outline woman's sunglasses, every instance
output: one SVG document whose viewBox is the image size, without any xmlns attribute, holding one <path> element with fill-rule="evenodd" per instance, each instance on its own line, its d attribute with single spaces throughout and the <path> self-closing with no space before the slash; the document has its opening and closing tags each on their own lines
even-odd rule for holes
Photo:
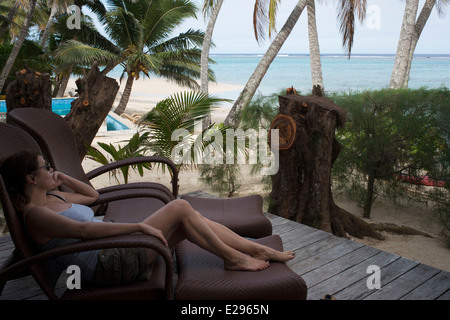
<svg viewBox="0 0 450 320">
<path fill-rule="evenodd" d="M 35 169 L 36 170 L 43 168 L 44 168 L 48 171 L 50 171 L 51 166 L 50 163 L 46 163 L 44 166 L 40 166 Z"/>
</svg>

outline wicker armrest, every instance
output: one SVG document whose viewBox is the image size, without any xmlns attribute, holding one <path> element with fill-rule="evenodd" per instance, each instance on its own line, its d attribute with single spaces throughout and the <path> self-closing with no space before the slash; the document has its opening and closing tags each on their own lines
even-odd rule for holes
<svg viewBox="0 0 450 320">
<path fill-rule="evenodd" d="M 170 169 L 172 173 L 172 185 L 173 193 L 175 197 L 178 195 L 178 171 L 174 163 L 169 159 L 165 157 L 155 156 L 143 156 L 129 159 L 125 159 L 104 165 L 91 171 L 86 173 L 86 177 L 90 180 L 102 174 L 121 167 L 144 163 L 159 163 L 166 164 Z"/>
<path fill-rule="evenodd" d="M 0 272 L 0 284 L 3 284 L 17 274 L 23 271 L 33 265 L 48 259 L 67 254 L 85 251 L 110 248 L 127 248 L 142 247 L 152 249 L 158 252 L 164 260 L 166 265 L 166 277 L 165 281 L 166 289 L 166 298 L 170 300 L 173 281 L 173 260 L 171 250 L 166 246 L 157 238 L 152 236 L 140 234 L 129 234 L 119 236 L 109 237 L 90 240 L 81 241 L 62 246 L 40 253 L 28 258 L 19 261 L 11 265 Z"/>
<path fill-rule="evenodd" d="M 168 194 L 159 190 L 153 189 L 123 189 L 121 190 L 113 191 L 105 193 L 100 193 L 98 199 L 92 204 L 89 206 L 95 206 L 114 201 L 136 198 L 156 198 L 162 200 L 166 204 L 173 200 Z"/>
</svg>

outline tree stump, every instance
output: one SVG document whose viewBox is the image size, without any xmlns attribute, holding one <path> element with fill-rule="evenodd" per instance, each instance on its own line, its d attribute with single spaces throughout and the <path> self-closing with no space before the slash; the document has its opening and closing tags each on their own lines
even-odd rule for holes
<svg viewBox="0 0 450 320">
<path fill-rule="evenodd" d="M 366 235 L 380 239 L 378 233 L 370 228 L 364 221 L 341 209 L 335 205 L 331 190 L 331 173 L 332 165 L 339 155 L 341 146 L 335 138 L 335 131 L 344 125 L 346 120 L 346 112 L 327 98 L 314 95 L 310 96 L 301 96 L 295 93 L 279 97 L 280 111 L 278 118 L 288 118 L 292 120 L 279 122 L 276 118 L 272 125 L 272 129 L 279 129 L 280 139 L 280 145 L 288 145 L 288 148 L 279 148 L 279 170 L 273 177 L 273 184 L 269 212 L 300 223 L 304 224 L 344 237 L 348 234 L 359 237 Z M 291 133 L 295 133 L 295 137 L 290 137 Z"/>
<path fill-rule="evenodd" d="M 103 122 L 106 118 L 113 105 L 119 86 L 116 80 L 105 76 L 100 71 L 97 63 L 94 63 L 89 72 L 83 79 L 79 79 L 75 82 L 78 88 L 79 97 L 71 103 L 71 111 L 65 117 L 72 129 L 77 143 L 78 151 L 81 160 L 85 157 L 87 150 L 87 146 L 90 146 Z"/>
<path fill-rule="evenodd" d="M 51 86 L 50 75 L 46 73 L 44 74 L 26 67 L 16 73 L 17 79 L 9 84 L 5 91 L 6 99 L 7 112 L 19 108 L 28 108 L 30 107 L 51 110 L 52 106 Z"/>
</svg>

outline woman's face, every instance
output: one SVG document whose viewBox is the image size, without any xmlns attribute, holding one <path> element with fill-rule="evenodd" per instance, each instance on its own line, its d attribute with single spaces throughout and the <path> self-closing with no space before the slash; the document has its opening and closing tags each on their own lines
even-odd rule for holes
<svg viewBox="0 0 450 320">
<path fill-rule="evenodd" d="M 55 182 L 54 179 L 53 169 L 50 166 L 43 158 L 43 157 L 39 155 L 38 158 L 38 165 L 36 169 L 34 171 L 34 178 L 36 182 L 41 184 L 43 188 L 49 188 L 53 186 Z"/>
</svg>

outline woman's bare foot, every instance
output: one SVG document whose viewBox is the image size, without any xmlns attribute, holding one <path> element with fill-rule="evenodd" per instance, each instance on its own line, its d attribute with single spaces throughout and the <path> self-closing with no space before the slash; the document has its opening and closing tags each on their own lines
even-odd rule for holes
<svg viewBox="0 0 450 320">
<path fill-rule="evenodd" d="M 225 260 L 224 265 L 225 265 L 225 269 L 229 270 L 240 271 L 258 271 L 263 270 L 269 267 L 269 262 L 246 255 L 242 253 L 238 253 L 232 260 Z"/>
<path fill-rule="evenodd" d="M 295 252 L 293 251 L 285 251 L 283 252 L 275 250 L 269 247 L 263 246 L 261 246 L 256 249 L 256 253 L 252 254 L 253 257 L 257 259 L 264 260 L 280 262 L 286 262 L 293 259 L 295 256 Z"/>
</svg>

